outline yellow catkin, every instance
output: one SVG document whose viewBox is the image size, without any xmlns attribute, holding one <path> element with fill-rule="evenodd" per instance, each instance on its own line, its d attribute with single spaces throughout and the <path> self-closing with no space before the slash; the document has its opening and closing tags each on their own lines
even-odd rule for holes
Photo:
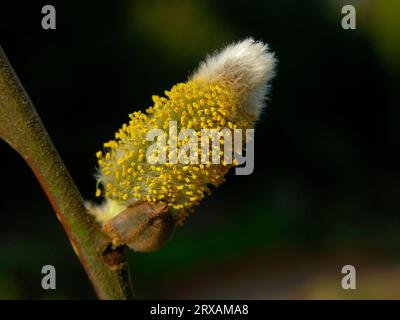
<svg viewBox="0 0 400 320">
<path fill-rule="evenodd" d="M 225 128 L 239 128 L 243 130 L 254 127 L 251 119 L 241 111 L 239 100 L 231 90 L 218 83 L 210 83 L 197 80 L 177 84 L 169 91 L 165 91 L 165 97 L 153 96 L 154 105 L 148 108 L 145 113 L 135 112 L 129 115 L 129 123 L 123 124 L 121 128 L 115 135 L 115 139 L 104 144 L 104 151 L 96 152 L 99 168 L 98 183 L 101 183 L 105 196 L 112 200 L 121 202 L 130 205 L 140 200 L 154 202 L 162 200 L 177 212 L 182 212 L 199 204 L 206 194 L 210 193 L 210 186 L 218 187 L 224 180 L 224 176 L 234 164 L 226 164 L 222 162 L 224 149 L 221 143 L 221 164 L 211 164 L 213 152 L 211 147 L 208 153 L 210 163 L 203 164 L 199 156 L 198 164 L 150 164 L 146 158 L 146 151 L 154 142 L 146 140 L 147 132 L 152 129 L 164 129 L 166 141 L 169 142 L 169 121 L 176 121 L 178 135 L 181 129 L 188 128 L 194 129 L 198 135 L 198 155 L 201 155 L 200 135 L 201 129 L 215 129 L 219 131 Z M 178 150 L 187 142 L 178 140 Z M 168 161 L 170 147 L 167 143 L 166 152 Z M 99 197 L 101 193 L 98 188 L 95 195 Z"/>
</svg>

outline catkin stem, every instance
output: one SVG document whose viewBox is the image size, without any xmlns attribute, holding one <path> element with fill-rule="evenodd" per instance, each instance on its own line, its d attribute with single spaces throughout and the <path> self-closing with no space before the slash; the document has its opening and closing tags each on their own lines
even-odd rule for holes
<svg viewBox="0 0 400 320">
<path fill-rule="evenodd" d="M 110 250 L 110 240 L 100 231 L 95 222 L 86 212 L 81 195 L 53 144 L 32 103 L 13 70 L 0 45 L 0 138 L 4 140 L 22 156 L 31 168 L 44 190 L 67 234 L 74 250 L 87 273 L 100 299 L 132 299 L 133 295 L 129 282 L 129 271 L 121 250 Z"/>
</svg>

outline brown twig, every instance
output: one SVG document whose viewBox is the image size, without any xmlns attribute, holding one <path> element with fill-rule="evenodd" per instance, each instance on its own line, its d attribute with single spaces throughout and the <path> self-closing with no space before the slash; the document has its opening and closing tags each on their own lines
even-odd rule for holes
<svg viewBox="0 0 400 320">
<path fill-rule="evenodd" d="M 94 220 L 86 213 L 81 195 L 47 133 L 33 105 L 18 79 L 0 45 L 0 137 L 4 140 L 22 156 L 31 168 L 43 188 L 67 234 L 74 250 L 86 271 L 100 299 L 127 299 L 134 298 L 129 283 L 129 271 L 121 250 L 115 250 L 111 249 L 109 238 L 104 235 L 97 226 Z"/>
</svg>

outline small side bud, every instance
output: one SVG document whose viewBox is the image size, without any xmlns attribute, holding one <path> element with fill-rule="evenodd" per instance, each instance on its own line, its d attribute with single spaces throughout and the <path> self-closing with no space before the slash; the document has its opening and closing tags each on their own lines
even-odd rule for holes
<svg viewBox="0 0 400 320">
<path fill-rule="evenodd" d="M 166 204 L 162 202 L 152 203 L 144 202 L 140 202 L 126 209 L 103 224 L 103 230 L 111 239 L 114 246 L 126 245 L 135 251 L 144 252 L 149 252 L 157 250 L 169 240 L 175 228 L 176 222 L 172 214 L 170 213 Z"/>
</svg>

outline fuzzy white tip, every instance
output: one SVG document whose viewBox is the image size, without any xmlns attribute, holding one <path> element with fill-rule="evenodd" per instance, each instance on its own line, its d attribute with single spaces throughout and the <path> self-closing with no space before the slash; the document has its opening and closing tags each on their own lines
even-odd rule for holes
<svg viewBox="0 0 400 320">
<path fill-rule="evenodd" d="M 239 42 L 231 44 L 220 51 L 208 56 L 199 66 L 189 80 L 200 79 L 211 82 L 222 82 L 238 93 L 241 99 L 241 108 L 257 121 L 265 106 L 265 100 L 269 87 L 268 82 L 275 74 L 275 70 L 276 60 L 273 53 L 269 52 L 267 44 L 255 40 L 250 37 Z"/>
</svg>

